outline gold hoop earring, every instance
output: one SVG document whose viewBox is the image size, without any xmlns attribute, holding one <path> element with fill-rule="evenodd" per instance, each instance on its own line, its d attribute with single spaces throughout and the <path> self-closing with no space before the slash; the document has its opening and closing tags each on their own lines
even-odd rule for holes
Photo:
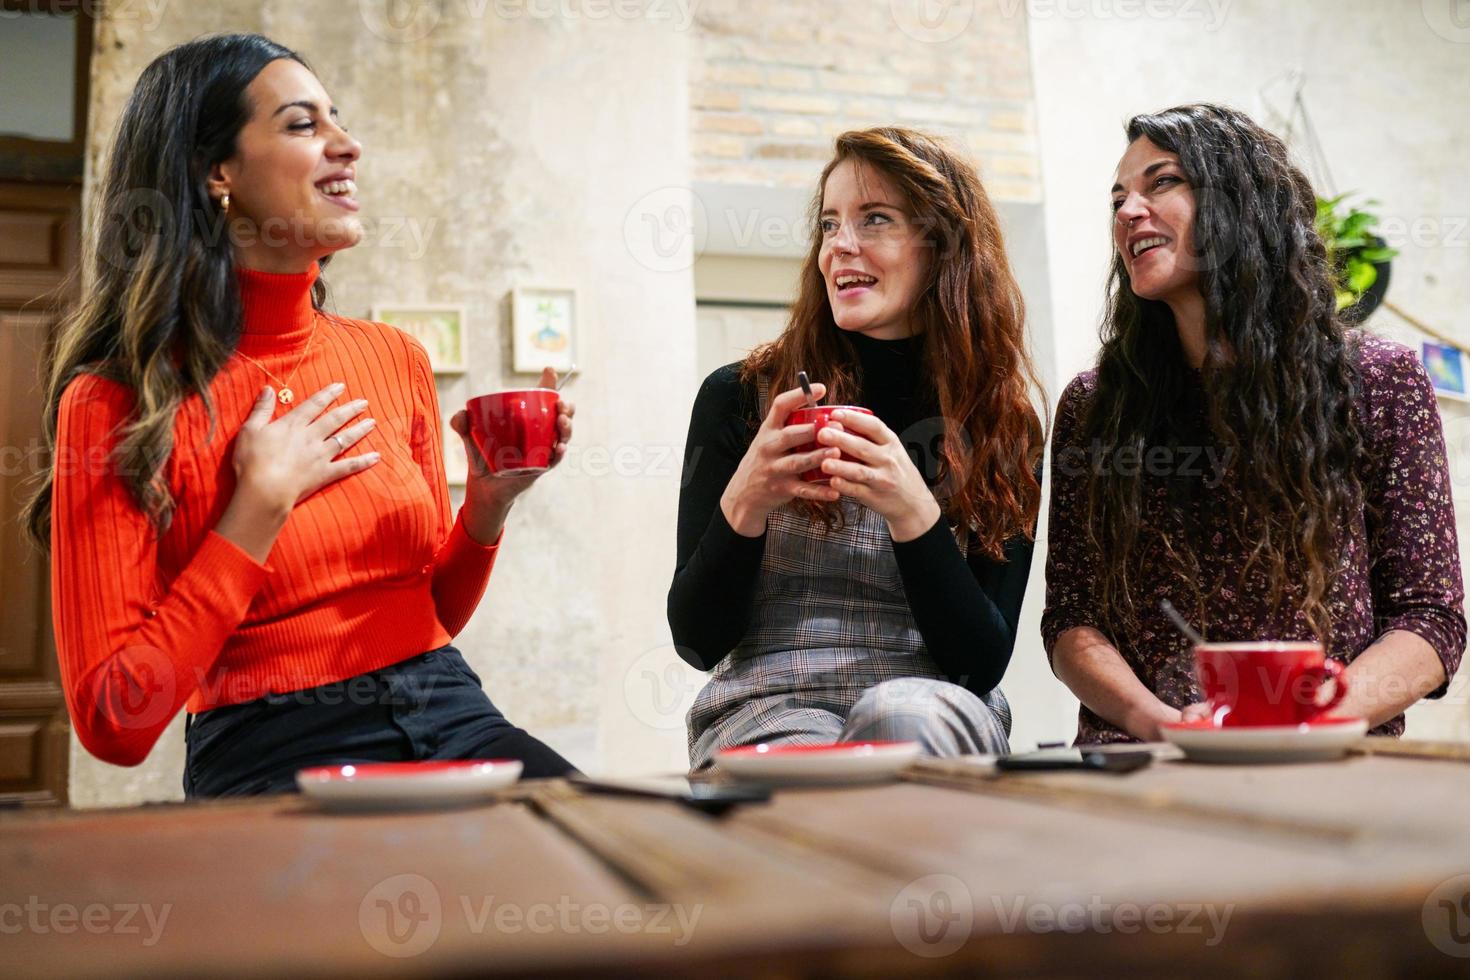
<svg viewBox="0 0 1470 980">
<path fill-rule="evenodd" d="M 230 195 L 227 193 L 222 196 L 220 200 L 220 207 L 225 214 L 228 214 L 230 203 Z"/>
</svg>

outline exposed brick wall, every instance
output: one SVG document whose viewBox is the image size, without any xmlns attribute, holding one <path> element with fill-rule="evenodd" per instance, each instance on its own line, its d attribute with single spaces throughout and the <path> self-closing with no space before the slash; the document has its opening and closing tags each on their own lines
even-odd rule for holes
<svg viewBox="0 0 1470 980">
<path fill-rule="evenodd" d="M 794 3 L 783 0 L 701 0 L 696 9 L 690 96 L 695 178 L 701 181 L 809 186 L 819 165 L 830 157 L 832 137 L 847 129 L 889 124 L 910 126 L 948 136 L 971 153 L 993 198 L 1018 201 L 1041 200 L 1025 4 L 996 0 L 951 4 L 951 27 L 914 20 L 920 11 L 945 9 L 929 0 L 855 0 Z"/>
</svg>

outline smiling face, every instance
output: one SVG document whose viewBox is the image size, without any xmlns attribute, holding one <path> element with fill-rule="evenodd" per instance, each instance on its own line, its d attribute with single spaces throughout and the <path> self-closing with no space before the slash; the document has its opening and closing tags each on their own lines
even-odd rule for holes
<svg viewBox="0 0 1470 980">
<path fill-rule="evenodd" d="M 362 146 L 338 124 L 337 112 L 316 76 L 294 59 L 278 59 L 266 65 L 245 90 L 252 114 L 237 136 L 235 155 L 213 167 L 208 181 L 211 196 L 217 201 L 229 193 L 229 214 L 237 261 L 245 266 L 266 271 L 304 271 L 315 260 L 358 243 L 363 233 L 356 196 L 356 166 Z"/>
<path fill-rule="evenodd" d="M 1118 166 L 1112 193 L 1114 243 L 1126 269 L 1133 292 L 1141 298 L 1166 302 L 1177 301 L 1189 293 L 1198 294 L 1199 257 L 1195 251 L 1192 235 L 1196 210 L 1195 196 L 1176 154 L 1158 147 L 1144 136 L 1130 143 Z"/>
<path fill-rule="evenodd" d="M 881 340 L 901 339 L 919 331 L 911 316 L 927 277 L 930 252 L 905 208 L 905 198 L 882 172 L 851 158 L 836 165 L 823 187 L 819 265 L 837 327 Z"/>
</svg>

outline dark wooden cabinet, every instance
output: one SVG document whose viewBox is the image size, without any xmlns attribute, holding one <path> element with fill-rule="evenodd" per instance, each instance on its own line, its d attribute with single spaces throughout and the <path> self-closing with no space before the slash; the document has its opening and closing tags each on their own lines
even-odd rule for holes
<svg viewBox="0 0 1470 980">
<path fill-rule="evenodd" d="M 21 509 L 47 459 L 42 438 L 43 395 L 38 370 L 43 345 L 54 330 L 72 291 L 69 280 L 77 265 L 80 194 L 78 188 L 0 182 L 0 803 L 63 804 L 67 801 L 69 726 L 60 684 L 50 616 L 49 562 L 29 541 L 19 520 Z"/>
</svg>

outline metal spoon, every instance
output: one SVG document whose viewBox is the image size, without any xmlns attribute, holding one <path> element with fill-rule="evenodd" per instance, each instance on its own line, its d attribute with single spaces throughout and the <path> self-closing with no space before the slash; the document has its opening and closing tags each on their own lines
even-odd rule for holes
<svg viewBox="0 0 1470 980">
<path fill-rule="evenodd" d="M 576 374 L 578 369 L 576 364 L 572 363 L 567 371 L 558 381 L 553 390 L 559 392 L 564 385 Z"/>
<path fill-rule="evenodd" d="M 1176 609 L 1169 600 L 1163 599 L 1160 603 L 1160 608 L 1176 627 L 1196 646 L 1203 645 L 1206 641 L 1203 636 L 1192 627 Z"/>
<path fill-rule="evenodd" d="M 812 387 L 807 375 L 804 371 L 798 371 L 798 381 L 805 395 L 807 407 L 816 408 L 817 406 L 814 396 Z"/>
</svg>

